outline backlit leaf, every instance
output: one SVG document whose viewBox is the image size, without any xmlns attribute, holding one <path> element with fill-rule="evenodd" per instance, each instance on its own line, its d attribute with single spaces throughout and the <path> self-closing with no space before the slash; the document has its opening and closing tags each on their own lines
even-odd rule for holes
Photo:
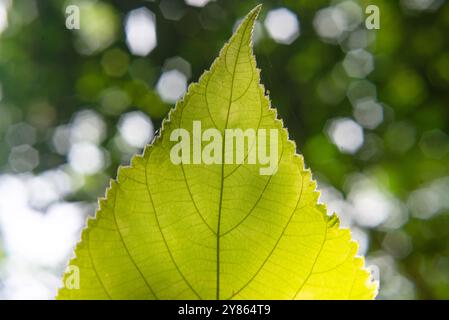
<svg viewBox="0 0 449 320">
<path fill-rule="evenodd" d="M 59 291 L 58 298 L 63 299 L 373 299 L 378 289 L 365 268 L 363 258 L 356 257 L 357 244 L 351 240 L 349 230 L 340 229 L 337 215 L 327 216 L 325 206 L 317 203 L 318 193 L 310 171 L 305 169 L 302 157 L 296 154 L 295 146 L 273 109 L 262 85 L 251 46 L 252 28 L 261 7 L 257 7 L 248 14 L 209 70 L 203 74 L 198 83 L 192 84 L 184 98 L 178 102 L 164 122 L 159 136 L 145 149 L 144 153 L 133 158 L 130 166 L 119 170 L 117 180 L 113 180 L 94 219 L 90 219 L 75 252 L 76 257 L 70 262 L 71 269 L 79 268 L 79 288 L 69 286 L 73 274 L 68 271 L 64 277 L 64 287 Z M 266 138 L 277 147 L 269 152 L 276 155 L 274 170 L 266 172 L 267 166 L 258 159 L 255 164 L 248 163 L 251 151 L 262 148 L 264 144 L 258 141 L 247 146 L 243 163 L 231 164 L 211 163 L 175 164 L 170 157 L 172 149 L 179 142 L 169 139 L 174 130 L 182 128 L 194 137 L 194 120 L 201 124 L 201 130 L 216 128 L 226 143 L 225 129 L 275 130 L 279 135 Z M 228 150 L 223 142 L 219 159 L 222 163 Z M 193 161 L 195 148 L 192 143 L 189 155 Z M 204 148 L 208 143 L 203 141 L 200 147 Z"/>
</svg>

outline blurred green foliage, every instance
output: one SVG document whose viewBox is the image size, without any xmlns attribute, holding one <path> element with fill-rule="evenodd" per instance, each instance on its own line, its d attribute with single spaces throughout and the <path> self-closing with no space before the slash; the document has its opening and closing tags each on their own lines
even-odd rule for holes
<svg viewBox="0 0 449 320">
<path fill-rule="evenodd" d="M 300 36 L 289 45 L 276 43 L 263 28 L 254 49 L 262 72 L 262 79 L 278 112 L 319 183 L 339 192 L 350 203 L 351 180 L 361 175 L 369 179 L 399 204 L 404 219 L 398 224 L 355 225 L 368 239 L 367 262 L 379 265 L 381 284 L 380 298 L 449 299 L 449 139 L 449 5 L 446 1 L 435 1 L 434 8 L 421 10 L 407 4 L 421 1 L 353 0 L 363 10 L 369 4 L 379 5 L 381 16 L 381 30 L 365 30 L 363 22 L 337 40 L 325 39 L 316 32 L 316 17 L 319 10 L 343 2 L 323 0 L 261 1 L 264 5 L 260 20 L 262 26 L 266 13 L 282 6 L 295 13 L 300 23 Z M 106 167 L 101 172 L 85 176 L 80 188 L 68 196 L 69 201 L 95 202 L 103 193 L 109 177 L 114 177 L 118 166 L 126 163 L 135 149 L 125 151 L 117 146 L 117 124 L 122 113 L 137 109 L 148 114 L 157 129 L 171 106 L 162 101 L 155 87 L 168 58 L 179 56 L 190 63 L 192 74 L 189 82 L 196 81 L 204 69 L 208 68 L 238 19 L 256 5 L 259 1 L 214 1 L 197 8 L 176 0 L 148 1 L 97 1 L 81 10 L 81 30 L 65 29 L 65 5 L 84 3 L 80 0 L 63 2 L 59 0 L 38 1 L 14 0 L 9 11 L 9 26 L 0 36 L 0 167 L 2 173 L 20 174 L 11 164 L 11 150 L 18 144 L 6 138 L 14 124 L 25 122 L 37 131 L 33 148 L 39 152 L 39 162 L 32 171 L 38 173 L 67 164 L 67 155 L 56 150 L 52 138 L 58 126 L 69 124 L 75 113 L 85 109 L 93 110 L 103 117 L 107 127 L 102 146 L 108 154 Z M 364 128 L 364 144 L 354 153 L 341 152 L 328 134 L 333 119 L 353 118 L 356 99 L 369 96 L 382 104 L 383 120 L 376 128 Z M 154 13 L 156 20 L 157 46 L 147 57 L 133 56 L 128 49 L 123 24 L 128 12 L 144 6 Z M 357 35 L 367 42 L 362 47 L 374 57 L 374 69 L 364 77 L 349 76 L 345 65 L 349 51 L 357 49 Z"/>
</svg>

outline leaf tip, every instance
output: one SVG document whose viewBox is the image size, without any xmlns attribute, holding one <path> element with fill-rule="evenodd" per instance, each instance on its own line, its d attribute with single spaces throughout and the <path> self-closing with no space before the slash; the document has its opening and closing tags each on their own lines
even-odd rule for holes
<svg viewBox="0 0 449 320">
<path fill-rule="evenodd" d="M 262 8 L 262 4 L 259 4 L 250 11 L 245 17 L 241 23 L 237 30 L 242 28 L 245 29 L 246 29 L 245 25 L 249 25 L 252 27 L 248 29 L 252 34 L 252 32 L 254 28 L 255 22 Z"/>
<path fill-rule="evenodd" d="M 260 12 L 263 6 L 263 4 L 261 3 L 257 5 L 250 11 L 250 15 L 253 12 L 257 13 L 256 14 L 256 18 L 257 16 Z"/>
</svg>

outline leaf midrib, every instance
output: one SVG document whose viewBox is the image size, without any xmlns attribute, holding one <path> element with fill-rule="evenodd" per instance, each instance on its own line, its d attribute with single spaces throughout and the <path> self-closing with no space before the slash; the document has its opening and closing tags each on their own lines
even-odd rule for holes
<svg viewBox="0 0 449 320">
<path fill-rule="evenodd" d="M 222 134 L 223 137 L 222 150 L 221 181 L 219 199 L 218 216 L 217 221 L 216 244 L 216 299 L 219 300 L 220 298 L 220 235 L 221 219 L 223 199 L 224 183 L 225 176 L 224 173 L 224 155 L 225 151 L 226 139 L 225 131 L 228 125 L 230 111 L 233 101 L 233 97 L 235 74 L 236 69 L 239 58 L 244 37 L 249 24 L 248 21 L 242 34 L 237 52 L 232 74 L 231 83 L 229 102 L 227 110 L 227 114 L 225 123 L 224 128 Z M 249 22 L 252 19 L 248 19 Z"/>
</svg>

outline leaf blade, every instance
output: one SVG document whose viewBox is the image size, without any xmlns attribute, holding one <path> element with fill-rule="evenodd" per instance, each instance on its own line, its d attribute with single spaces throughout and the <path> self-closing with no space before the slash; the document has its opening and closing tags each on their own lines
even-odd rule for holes
<svg viewBox="0 0 449 320">
<path fill-rule="evenodd" d="M 96 218 L 89 220 L 71 265 L 79 266 L 81 271 L 81 286 L 80 290 L 61 289 L 57 298 L 170 299 L 263 299 L 330 298 L 371 298 L 375 296 L 376 285 L 369 282 L 369 275 L 363 268 L 363 261 L 356 257 L 356 244 L 350 241 L 349 231 L 339 229 L 337 217 L 329 218 L 324 206 L 317 204 L 316 186 L 292 142 L 265 94 L 252 50 L 251 41 L 253 25 L 260 10 L 259 6 L 250 12 L 222 50 L 210 69 L 203 74 L 198 83 L 190 85 L 187 94 L 170 113 L 168 120 L 164 121 L 160 136 L 139 156 L 134 157 L 130 166 L 119 170 L 117 181 L 112 182 L 105 199 L 101 200 Z M 202 129 L 219 129 L 223 138 L 222 158 L 225 153 L 226 129 L 276 129 L 279 133 L 278 141 L 277 172 L 272 175 L 260 175 L 261 165 L 235 164 L 206 164 L 174 165 L 170 160 L 170 151 L 174 144 L 169 137 L 173 129 L 182 128 L 194 134 L 193 121 L 201 120 Z"/>
</svg>

